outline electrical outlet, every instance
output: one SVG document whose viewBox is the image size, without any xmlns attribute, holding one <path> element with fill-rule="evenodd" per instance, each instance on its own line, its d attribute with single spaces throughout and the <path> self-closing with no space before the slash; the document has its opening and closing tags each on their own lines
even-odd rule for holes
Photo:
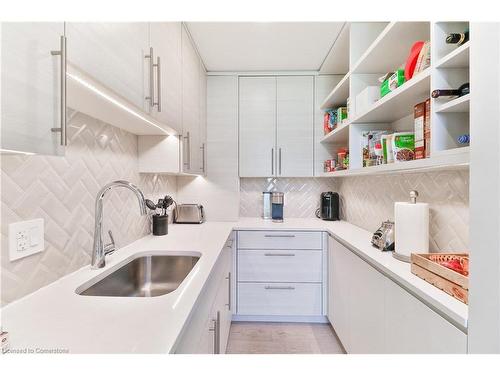
<svg viewBox="0 0 500 375">
<path fill-rule="evenodd" d="M 18 222 L 9 224 L 9 257 L 10 261 L 16 260 L 43 251 L 44 249 L 44 219 L 35 219 L 33 220 Z"/>
</svg>

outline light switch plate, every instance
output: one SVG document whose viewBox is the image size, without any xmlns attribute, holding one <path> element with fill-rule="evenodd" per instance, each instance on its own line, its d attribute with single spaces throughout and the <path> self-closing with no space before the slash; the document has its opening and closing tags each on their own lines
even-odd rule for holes
<svg viewBox="0 0 500 375">
<path fill-rule="evenodd" d="M 9 224 L 9 259 L 12 261 L 43 251 L 44 249 L 44 219 L 35 219 L 33 220 L 18 222 Z"/>
</svg>

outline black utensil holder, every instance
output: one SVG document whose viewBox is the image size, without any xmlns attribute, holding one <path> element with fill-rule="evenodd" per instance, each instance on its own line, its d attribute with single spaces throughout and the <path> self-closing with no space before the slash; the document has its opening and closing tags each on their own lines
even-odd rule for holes
<svg viewBox="0 0 500 375">
<path fill-rule="evenodd" d="M 152 231 L 154 236 L 160 236 L 168 234 L 168 215 L 162 215 L 156 214 L 154 215 L 153 216 L 153 229 Z"/>
</svg>

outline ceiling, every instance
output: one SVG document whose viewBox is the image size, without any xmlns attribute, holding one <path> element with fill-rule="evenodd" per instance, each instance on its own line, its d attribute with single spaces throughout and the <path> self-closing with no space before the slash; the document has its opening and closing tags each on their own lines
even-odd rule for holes
<svg viewBox="0 0 500 375">
<path fill-rule="evenodd" d="M 319 70 L 324 60 L 342 28 L 344 22 L 188 22 L 187 27 L 196 45 L 207 70 L 212 72 L 223 71 L 296 71 L 300 70 L 313 71 Z"/>
</svg>

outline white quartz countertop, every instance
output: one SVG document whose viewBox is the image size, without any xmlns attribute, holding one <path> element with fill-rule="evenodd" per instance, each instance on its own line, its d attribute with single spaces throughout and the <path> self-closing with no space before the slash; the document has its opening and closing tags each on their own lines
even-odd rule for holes
<svg viewBox="0 0 500 375">
<path fill-rule="evenodd" d="M 398 261 L 388 253 L 382 253 L 370 245 L 371 233 L 346 222 L 328 222 L 317 219 L 288 219 L 283 223 L 273 223 L 257 218 L 242 218 L 237 222 L 207 222 L 200 225 L 169 225 L 169 235 L 160 237 L 147 236 L 117 251 L 107 258 L 107 267 L 97 271 L 86 266 L 27 296 L 2 308 L 1 322 L 3 330 L 8 331 L 11 348 L 25 350 L 50 349 L 68 351 L 72 353 L 168 353 L 174 350 L 177 341 L 224 245 L 232 230 L 306 230 L 327 232 L 387 276 L 401 285 L 464 331 L 467 326 L 467 306 L 411 273 L 409 264 Z M 80 296 L 74 292 L 81 285 L 139 253 L 201 255 L 200 259 L 178 289 L 166 295 L 149 298 Z"/>
</svg>

